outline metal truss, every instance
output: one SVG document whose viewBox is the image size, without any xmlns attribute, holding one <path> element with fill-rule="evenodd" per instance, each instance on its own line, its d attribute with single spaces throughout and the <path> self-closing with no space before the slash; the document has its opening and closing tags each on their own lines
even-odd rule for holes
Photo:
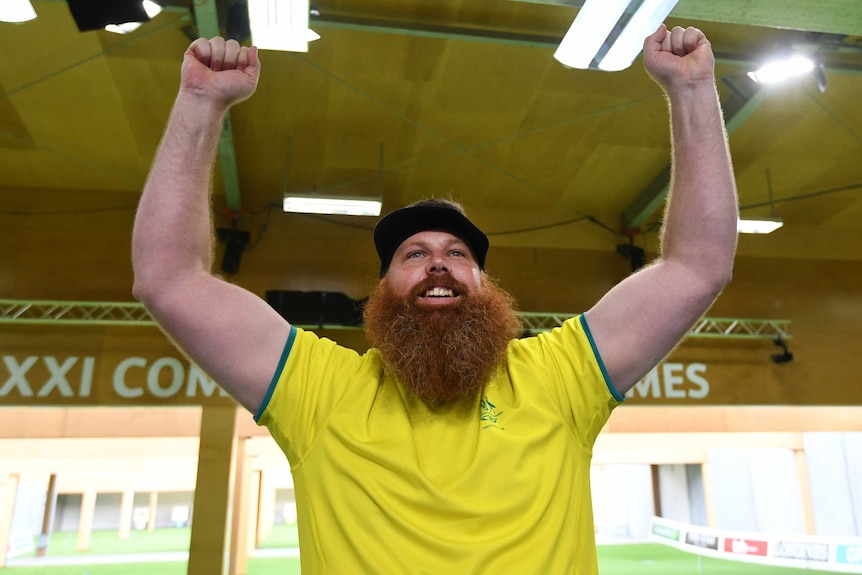
<svg viewBox="0 0 862 575">
<path fill-rule="evenodd" d="M 773 340 L 777 337 L 787 340 L 791 338 L 788 331 L 790 320 L 776 319 L 711 318 L 703 317 L 691 328 L 686 337 L 737 339 L 769 339 Z M 525 326 L 525 330 L 532 334 L 553 329 L 575 314 L 521 312 L 521 316 Z"/>
<path fill-rule="evenodd" d="M 0 324 L 101 325 L 156 325 L 141 303 L 14 300 L 0 299 Z M 791 339 L 788 330 L 790 321 L 773 319 L 713 318 L 705 317 L 700 319 L 690 331 L 687 337 L 738 339 Z M 533 334 L 553 329 L 575 314 L 571 313 L 545 313 L 523 312 L 520 314 L 526 332 Z M 330 329 L 357 329 L 357 326 L 306 326 L 310 328 L 323 327 Z"/>
<path fill-rule="evenodd" d="M 141 303 L 57 301 L 9 300 L 0 298 L 0 323 L 72 325 L 155 325 L 155 323 Z"/>
<path fill-rule="evenodd" d="M 779 337 L 786 340 L 791 338 L 789 331 L 790 320 L 766 319 L 716 318 L 709 318 L 705 317 L 700 319 L 687 335 L 691 337 L 750 339 L 754 338 L 759 339 L 765 338 L 774 340 Z"/>
</svg>

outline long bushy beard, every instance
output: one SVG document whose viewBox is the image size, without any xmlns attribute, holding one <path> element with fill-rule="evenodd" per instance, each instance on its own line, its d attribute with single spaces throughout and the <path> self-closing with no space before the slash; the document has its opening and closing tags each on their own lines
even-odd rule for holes
<svg viewBox="0 0 862 575">
<path fill-rule="evenodd" d="M 419 399 L 432 404 L 440 404 L 475 395 L 481 390 L 504 359 L 508 342 L 520 334 L 522 326 L 516 312 L 513 299 L 491 279 L 484 275 L 480 289 L 471 291 L 448 275 L 424 280 L 405 297 L 394 294 L 384 278 L 370 296 L 364 311 L 366 336 L 371 344 L 379 349 L 386 369 L 391 370 Z M 460 301 L 446 306 L 422 305 L 421 295 L 434 286 L 450 287 L 462 295 Z"/>
</svg>

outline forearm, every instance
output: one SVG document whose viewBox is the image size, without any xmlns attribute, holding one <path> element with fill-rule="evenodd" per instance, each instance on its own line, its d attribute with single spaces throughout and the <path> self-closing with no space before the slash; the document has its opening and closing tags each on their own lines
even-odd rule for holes
<svg viewBox="0 0 862 575">
<path fill-rule="evenodd" d="M 142 195 L 134 226 L 132 248 L 136 296 L 145 299 L 157 290 L 191 275 L 210 272 L 212 260 L 212 231 L 210 201 L 211 174 L 225 110 L 199 97 L 181 92 L 177 99 Z"/>
<path fill-rule="evenodd" d="M 678 87 L 668 93 L 671 116 L 672 150 L 672 176 L 662 235 L 662 259 L 670 261 L 677 261 L 696 271 L 705 278 L 723 284 L 730 280 L 737 238 L 736 225 L 738 214 L 735 182 L 721 109 L 713 82 L 701 82 Z"/>
</svg>

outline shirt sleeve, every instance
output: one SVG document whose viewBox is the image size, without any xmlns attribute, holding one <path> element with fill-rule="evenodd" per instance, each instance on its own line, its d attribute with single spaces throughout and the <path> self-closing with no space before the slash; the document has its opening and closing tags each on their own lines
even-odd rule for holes
<svg viewBox="0 0 862 575">
<path fill-rule="evenodd" d="M 292 465 L 297 464 L 306 454 L 338 403 L 346 388 L 363 365 L 365 357 L 352 350 L 341 346 L 332 341 L 300 328 L 293 327 L 267 394 L 255 418 L 258 424 L 267 427 L 278 444 L 284 451 Z"/>
<path fill-rule="evenodd" d="M 624 397 L 617 392 L 610 380 L 598 351 L 592 339 L 585 316 L 579 315 L 564 322 L 561 326 L 533 337 L 520 340 L 516 343 L 513 357 L 525 364 L 524 369 L 534 372 L 535 384 L 543 383 L 550 398 L 557 402 L 562 416 L 577 437 L 587 449 L 591 449 L 599 433 L 609 418 L 612 410 L 624 401 Z"/>
</svg>

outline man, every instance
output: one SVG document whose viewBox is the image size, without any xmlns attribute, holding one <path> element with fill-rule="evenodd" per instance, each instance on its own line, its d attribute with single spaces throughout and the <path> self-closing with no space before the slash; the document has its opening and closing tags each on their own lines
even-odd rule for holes
<svg viewBox="0 0 862 575">
<path fill-rule="evenodd" d="M 297 496 L 303 571 L 315 573 L 597 573 L 589 484 L 590 456 L 595 438 L 626 391 L 665 356 L 709 306 L 731 277 L 737 214 L 735 187 L 714 80 L 714 59 L 709 42 L 698 29 L 661 28 L 644 42 L 645 69 L 664 90 L 670 105 L 673 151 L 672 189 L 665 216 L 661 259 L 618 284 L 587 312 L 538 337 L 519 339 L 511 300 L 483 273 L 488 241 L 454 203 L 423 201 L 382 218 L 373 235 L 381 262 L 381 280 L 366 309 L 367 335 L 375 347 L 362 355 L 291 326 L 258 297 L 212 276 L 209 179 L 223 116 L 229 107 L 254 93 L 260 69 L 256 50 L 219 39 L 194 41 L 184 56 L 181 88 L 139 206 L 133 241 L 136 295 L 175 342 L 269 429 L 291 463 Z"/>
</svg>

